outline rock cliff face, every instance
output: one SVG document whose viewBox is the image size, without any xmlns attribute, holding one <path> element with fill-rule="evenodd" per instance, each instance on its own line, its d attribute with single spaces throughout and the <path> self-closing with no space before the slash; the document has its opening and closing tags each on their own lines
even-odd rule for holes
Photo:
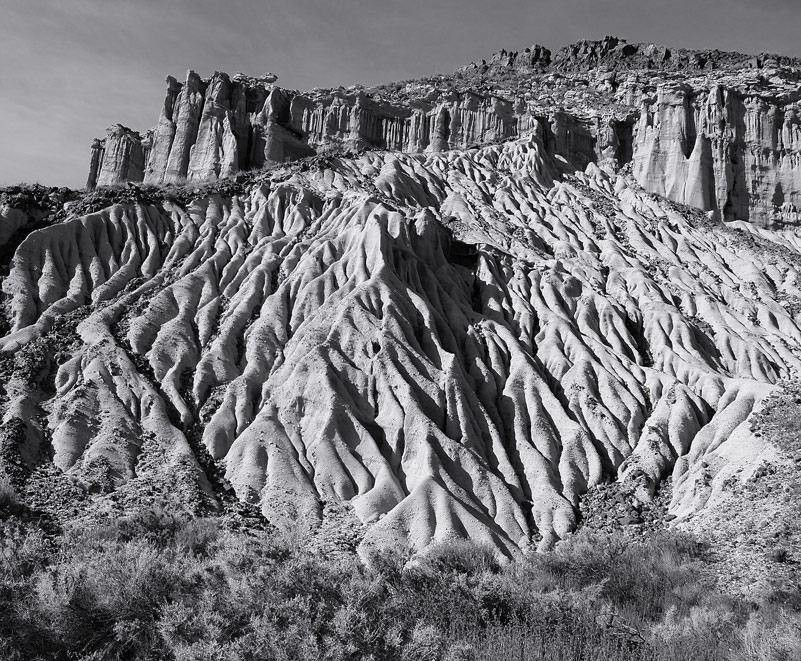
<svg viewBox="0 0 801 661">
<path fill-rule="evenodd" d="M 801 125 L 799 101 L 801 97 L 801 75 L 776 75 L 773 89 L 759 90 L 756 85 L 764 75 L 757 75 L 745 80 L 755 84 L 742 89 L 721 85 L 699 88 L 679 83 L 661 84 L 653 97 L 644 99 L 634 150 L 634 171 L 638 179 L 648 190 L 701 209 L 715 211 L 719 217 L 751 220 L 764 225 L 774 221 L 797 223 L 801 209 Z"/>
<path fill-rule="evenodd" d="M 632 116 L 616 119 L 613 114 L 582 118 L 556 108 L 543 124 L 537 120 L 542 117 L 522 101 L 515 102 L 493 96 L 454 91 L 438 93 L 429 99 L 406 104 L 375 100 L 360 90 L 326 92 L 310 97 L 242 78 L 233 85 L 226 74 L 216 73 L 210 81 L 202 81 L 191 71 L 184 86 L 169 77 L 167 99 L 158 126 L 142 140 L 142 153 L 150 155 L 143 173 L 138 152 L 121 152 L 116 132 L 104 141 L 113 151 L 104 156 L 101 141 L 94 142 L 92 162 L 96 162 L 99 143 L 102 165 L 95 185 L 110 185 L 126 181 L 156 184 L 189 181 L 214 181 L 242 171 L 298 159 L 318 153 L 380 149 L 408 152 L 443 151 L 497 143 L 531 133 L 535 126 L 548 134 L 548 146 L 567 159 L 588 163 L 619 157 L 622 149 L 630 160 Z M 138 135 L 127 131 L 122 144 L 127 147 Z M 184 87 L 205 92 L 195 91 L 185 94 Z M 90 184 L 96 179 L 91 171 Z"/>
<path fill-rule="evenodd" d="M 140 134 L 128 128 L 118 124 L 107 129 L 107 136 L 104 141 L 94 140 L 92 147 L 92 154 L 89 179 L 90 185 L 96 175 L 96 185 L 103 186 L 111 186 L 123 184 L 128 181 L 138 182 L 142 180 L 148 149 L 148 142 L 142 138 Z"/>
<path fill-rule="evenodd" d="M 575 164 L 593 162 L 618 169 L 633 160 L 636 179 L 649 191 L 729 219 L 745 219 L 765 225 L 775 222 L 798 222 L 801 199 L 799 124 L 801 85 L 799 62 L 787 57 L 676 49 L 650 44 L 632 44 L 610 37 L 600 41 L 578 42 L 553 54 L 538 45 L 520 52 L 499 51 L 489 59 L 463 67 L 453 75 L 376 88 L 295 92 L 276 87 L 273 74 L 259 79 L 216 73 L 207 81 L 190 71 L 183 85 L 168 77 L 165 103 L 157 127 L 143 137 L 116 126 L 109 135 L 99 167 L 94 146 L 88 187 L 134 181 L 156 184 L 215 180 L 239 172 L 329 151 L 383 149 L 413 153 L 469 148 L 529 135 L 535 125 L 547 133 L 546 142 L 552 152 Z"/>
<path fill-rule="evenodd" d="M 547 128 L 533 124 L 530 137 L 484 148 L 417 154 L 371 151 L 354 158 L 332 156 L 268 170 L 220 193 L 178 198 L 178 189 L 157 200 L 117 204 L 32 233 L 19 245 L 3 285 L 9 330 L 0 341 L 4 356 L 2 466 L 23 481 L 49 463 L 92 494 L 92 508 L 119 508 L 160 491 L 212 508 L 231 491 L 279 527 L 320 525 L 328 502 L 346 503 L 360 522 L 364 546 L 407 544 L 419 550 L 434 540 L 469 535 L 508 553 L 551 544 L 575 528 L 582 494 L 614 479 L 643 503 L 672 476 L 671 511 L 678 524 L 697 520 L 737 482 L 745 484 L 776 451 L 752 432 L 753 411 L 801 367 L 801 244 L 794 232 L 764 230 L 743 222 L 722 223 L 643 191 L 632 177 L 567 163 L 546 145 Z M 225 129 L 214 109 L 194 116 Z"/>
</svg>

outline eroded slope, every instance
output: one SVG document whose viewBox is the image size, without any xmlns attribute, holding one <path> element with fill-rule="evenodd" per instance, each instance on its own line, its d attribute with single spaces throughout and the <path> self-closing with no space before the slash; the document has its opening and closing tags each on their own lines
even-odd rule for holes
<svg viewBox="0 0 801 661">
<path fill-rule="evenodd" d="M 795 233 L 757 229 L 745 223 L 711 223 L 704 215 L 648 195 L 624 178 L 589 166 L 585 174 L 553 161 L 537 136 L 516 142 L 468 151 L 421 154 L 370 152 L 356 159 L 332 158 L 313 167 L 272 171 L 234 197 L 204 196 L 188 204 L 121 204 L 33 233 L 19 246 L 3 287 L 11 332 L 0 341 L 9 378 L 4 394 L 3 467 L 23 481 L 39 466 L 51 463 L 88 489 L 125 494 L 134 486 L 172 490 L 186 503 L 215 505 L 230 483 L 238 499 L 257 504 L 273 525 L 315 527 L 328 503 L 346 502 L 364 527 L 364 545 L 408 543 L 419 550 L 433 540 L 455 535 L 487 540 L 508 552 L 551 543 L 575 528 L 580 496 L 594 485 L 615 478 L 645 501 L 668 474 L 674 478 L 672 510 L 680 524 L 704 509 L 712 495 L 697 488 L 710 465 L 748 480 L 750 467 L 769 444 L 749 431 L 749 414 L 798 368 L 801 333 L 797 324 L 799 244 Z M 46 349 L 66 333 L 70 341 L 53 357 Z"/>
</svg>

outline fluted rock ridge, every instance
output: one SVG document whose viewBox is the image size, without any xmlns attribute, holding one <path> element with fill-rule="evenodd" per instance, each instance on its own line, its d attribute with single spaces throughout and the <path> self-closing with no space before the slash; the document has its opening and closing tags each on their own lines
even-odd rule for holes
<svg viewBox="0 0 801 661">
<path fill-rule="evenodd" d="M 262 172 L 228 193 L 122 203 L 33 232 L 18 246 L 3 284 L 8 325 L 0 344 L 4 380 L 0 467 L 24 480 L 48 462 L 88 491 L 96 508 L 125 507 L 131 496 L 161 490 L 212 508 L 231 489 L 278 527 L 320 526 L 328 502 L 344 503 L 358 520 L 364 547 L 409 544 L 414 550 L 453 536 L 485 540 L 506 554 L 551 544 L 576 528 L 582 494 L 613 479 L 645 503 L 672 476 L 670 512 L 678 524 L 699 520 L 737 484 L 747 484 L 764 460 L 779 461 L 775 448 L 751 429 L 755 411 L 801 369 L 801 246 L 796 233 L 721 222 L 643 191 L 633 178 L 589 164 L 579 169 L 548 149 L 546 127 L 534 125 L 529 137 L 477 149 L 409 154 L 383 151 L 315 159 Z"/>
<path fill-rule="evenodd" d="M 746 219 L 765 225 L 775 222 L 798 223 L 801 218 L 801 108 L 801 76 L 775 72 L 773 89 L 759 90 L 759 75 L 751 78 L 753 85 L 742 85 L 742 80 L 695 86 L 680 82 L 662 83 L 653 95 L 644 98 L 634 146 L 634 172 L 641 184 L 650 191 L 704 210 L 714 211 L 719 217 Z"/>
<path fill-rule="evenodd" d="M 536 125 L 549 134 L 549 145 L 567 160 L 586 163 L 614 159 L 631 151 L 632 116 L 611 111 L 584 118 L 557 108 L 545 109 L 522 98 L 511 99 L 465 90 L 433 90 L 421 96 L 413 84 L 411 95 L 399 100 L 377 97 L 361 89 L 318 90 L 312 95 L 285 90 L 261 80 L 241 78 L 232 82 L 226 74 L 217 72 L 207 81 L 190 72 L 183 86 L 168 76 L 165 104 L 157 127 L 142 140 L 142 149 L 132 154 L 130 163 L 115 152 L 103 151 L 103 142 L 93 143 L 92 164 L 102 163 L 95 178 L 96 165 L 92 165 L 88 188 L 130 181 L 154 184 L 217 180 L 242 171 L 293 160 L 318 153 L 380 149 L 414 153 L 458 149 L 496 143 L 530 134 Z M 140 153 L 146 155 L 147 164 L 142 170 Z M 128 132 L 125 140 L 136 139 L 137 134 Z M 117 144 L 107 137 L 105 144 Z"/>
<path fill-rule="evenodd" d="M 113 185 L 129 181 L 155 184 L 209 181 L 319 153 L 381 149 L 414 153 L 468 148 L 524 137 L 538 125 L 551 152 L 572 163 L 595 163 L 615 170 L 632 162 L 637 181 L 647 190 L 727 219 L 751 220 L 765 226 L 777 222 L 798 222 L 801 205 L 799 134 L 800 61 L 789 57 L 677 49 L 608 37 L 599 41 L 583 41 L 563 48 L 554 55 L 541 46 L 495 53 L 490 59 L 461 68 L 452 76 L 440 76 L 366 89 L 357 87 L 299 92 L 278 88 L 273 73 L 257 78 L 217 72 L 207 80 L 190 71 L 183 84 L 168 76 L 165 101 L 157 126 L 143 136 L 122 127 L 111 129 L 104 143 L 93 143 L 88 186 Z"/>
<path fill-rule="evenodd" d="M 120 123 L 108 128 L 106 138 L 102 140 L 97 139 L 93 141 L 90 167 L 89 182 L 91 189 L 94 185 L 105 186 L 112 186 L 122 184 L 128 181 L 141 181 L 143 176 L 145 163 L 147 158 L 151 139 L 149 133 L 144 137 Z"/>
</svg>

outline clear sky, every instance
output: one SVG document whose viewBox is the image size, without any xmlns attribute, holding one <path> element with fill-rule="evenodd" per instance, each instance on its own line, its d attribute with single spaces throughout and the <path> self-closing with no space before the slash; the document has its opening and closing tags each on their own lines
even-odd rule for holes
<svg viewBox="0 0 801 661">
<path fill-rule="evenodd" d="M 766 51 L 801 57 L 801 0 L 431 0 L 0 0 L 0 185 L 26 181 L 79 187 L 85 184 L 91 138 L 105 136 L 105 127 L 118 122 L 142 131 L 155 125 L 163 99 L 165 74 L 182 79 L 190 67 L 206 78 L 215 70 L 256 75 L 274 71 L 280 84 L 292 88 L 381 83 L 451 70 L 469 62 L 481 59 L 502 48 L 515 51 L 538 42 L 552 50 L 581 39 L 598 39 L 608 35 L 678 47 L 715 48 L 753 53 Z"/>
</svg>

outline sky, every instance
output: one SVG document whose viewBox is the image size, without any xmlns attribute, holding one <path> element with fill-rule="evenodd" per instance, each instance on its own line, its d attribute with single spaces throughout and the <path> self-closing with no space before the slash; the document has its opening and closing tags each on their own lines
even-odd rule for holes
<svg viewBox="0 0 801 661">
<path fill-rule="evenodd" d="M 555 50 L 581 39 L 600 39 L 609 34 L 635 42 L 653 42 L 675 47 L 712 48 L 751 53 L 772 52 L 801 57 L 801 0 L 191 0 L 0 0 L 0 186 L 29 181 L 55 186 L 83 187 L 88 170 L 91 139 L 105 136 L 105 128 L 118 122 L 142 132 L 156 124 L 164 96 L 164 77 L 169 74 L 182 80 L 190 67 L 206 78 L 216 70 L 257 76 L 270 71 L 278 75 L 278 85 L 297 89 L 383 83 L 453 70 L 472 61 L 480 60 L 501 49 L 519 50 L 536 43 Z"/>
</svg>

